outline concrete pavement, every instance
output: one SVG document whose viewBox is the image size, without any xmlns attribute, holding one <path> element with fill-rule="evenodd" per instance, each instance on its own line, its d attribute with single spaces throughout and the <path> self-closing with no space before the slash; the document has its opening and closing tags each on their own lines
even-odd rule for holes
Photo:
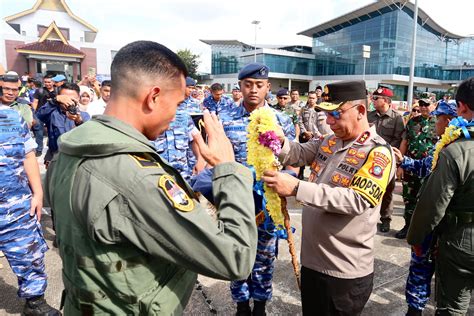
<svg viewBox="0 0 474 316">
<path fill-rule="evenodd" d="M 396 239 L 392 236 L 403 226 L 403 205 L 400 194 L 400 184 L 397 183 L 394 213 L 391 232 L 385 234 L 377 233 L 375 240 L 375 271 L 374 290 L 364 310 L 363 315 L 404 315 L 406 309 L 404 290 L 408 268 L 410 251 L 405 241 Z M 286 241 L 281 240 L 279 244 L 279 257 L 275 265 L 273 299 L 268 305 L 268 315 L 301 315 L 301 308 L 300 295 L 296 284 Z M 194 291 L 184 315 L 211 315 L 209 304 L 216 310 L 218 315 L 232 315 L 234 311 L 234 306 L 230 298 L 229 283 L 201 276 L 199 278 L 209 303 L 205 301 L 203 294 L 199 291 Z M 51 218 L 46 215 L 42 219 L 46 241 L 51 248 L 46 255 L 46 265 L 49 278 L 46 298 L 53 306 L 58 307 L 62 288 L 61 274 L 62 264 L 57 249 L 52 248 L 53 233 L 51 225 Z M 0 258 L 0 262 L 4 267 L 0 271 L 0 315 L 20 315 L 24 302 L 16 296 L 17 286 L 17 280 L 11 271 L 5 258 Z M 301 207 L 290 198 L 289 203 L 292 224 L 296 229 L 295 237 L 296 247 L 299 253 L 301 229 Z M 433 315 L 433 307 L 431 302 L 424 315 Z M 471 308 L 468 314 L 474 316 L 474 309 L 471 302 Z"/>
</svg>

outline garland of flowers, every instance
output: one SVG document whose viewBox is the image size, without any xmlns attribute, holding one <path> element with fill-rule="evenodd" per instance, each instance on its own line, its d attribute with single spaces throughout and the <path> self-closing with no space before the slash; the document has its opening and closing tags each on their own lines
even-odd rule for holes
<svg viewBox="0 0 474 316">
<path fill-rule="evenodd" d="M 274 158 L 281 152 L 281 144 L 275 132 L 276 128 L 276 120 L 274 112 L 269 107 L 261 107 L 250 114 L 250 122 L 248 126 L 248 140 L 247 147 L 248 153 L 247 162 L 255 168 L 256 174 L 256 180 L 260 181 L 264 171 L 269 170 L 279 170 L 280 166 L 279 162 Z M 264 195 L 266 199 L 266 208 L 276 227 L 282 227 L 284 223 L 284 217 L 281 210 L 281 200 L 279 196 L 275 191 L 264 184 Z"/>
<path fill-rule="evenodd" d="M 433 156 L 432 166 L 432 170 L 434 170 L 437 164 L 438 158 L 439 160 L 439 155 L 442 149 L 459 138 L 461 135 L 461 128 L 455 125 L 451 125 L 446 128 L 446 129 L 440 140 L 436 143 L 435 150 Z"/>
</svg>

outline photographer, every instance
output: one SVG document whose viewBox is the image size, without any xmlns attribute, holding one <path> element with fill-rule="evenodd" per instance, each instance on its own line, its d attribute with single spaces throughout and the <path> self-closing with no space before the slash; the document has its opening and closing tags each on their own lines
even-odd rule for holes
<svg viewBox="0 0 474 316">
<path fill-rule="evenodd" d="M 45 156 L 45 165 L 48 166 L 49 162 L 58 150 L 57 139 L 63 134 L 71 130 L 75 127 L 90 119 L 89 113 L 84 112 L 80 112 L 78 104 L 80 90 L 78 85 L 73 83 L 64 83 L 60 88 L 58 95 L 39 109 L 36 114 L 39 119 L 46 124 L 48 131 L 48 150 Z"/>
</svg>

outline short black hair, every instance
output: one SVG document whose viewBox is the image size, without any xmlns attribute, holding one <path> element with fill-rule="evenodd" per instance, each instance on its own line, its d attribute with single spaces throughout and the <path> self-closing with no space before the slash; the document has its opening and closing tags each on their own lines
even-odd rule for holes
<svg viewBox="0 0 474 316">
<path fill-rule="evenodd" d="M 223 86 L 219 83 L 215 83 L 211 85 L 210 88 L 211 91 L 219 91 L 223 90 Z"/>
<path fill-rule="evenodd" d="M 474 112 L 474 77 L 470 77 L 462 82 L 459 86 L 457 90 L 455 98 L 456 102 L 462 102 L 467 105 L 470 110 Z"/>
<path fill-rule="evenodd" d="M 294 92 L 298 92 L 299 95 L 299 90 L 297 89 L 291 89 L 290 94 Z"/>
<path fill-rule="evenodd" d="M 47 75 L 45 76 L 44 76 L 43 80 L 46 79 L 51 79 L 55 76 L 51 75 Z"/>
<path fill-rule="evenodd" d="M 311 94 L 316 94 L 316 91 L 312 91 L 314 90 L 308 92 L 308 96 Z"/>
<path fill-rule="evenodd" d="M 114 57 L 111 67 L 111 79 L 113 86 L 114 94 L 119 94 L 136 96 L 136 87 L 139 76 L 147 75 L 147 80 L 151 80 L 158 77 L 169 79 L 174 79 L 180 76 L 186 77 L 188 74 L 187 68 L 179 56 L 166 47 L 158 43 L 151 41 L 135 41 L 121 48 Z"/>
<path fill-rule="evenodd" d="M 101 87 L 105 87 L 106 86 L 111 87 L 112 85 L 112 84 L 111 80 L 105 80 L 101 83 Z"/>
<path fill-rule="evenodd" d="M 73 90 L 80 94 L 80 89 L 79 87 L 76 83 L 66 82 L 64 84 L 59 87 L 59 93 L 61 93 L 61 91 L 65 89 L 69 90 Z"/>
</svg>

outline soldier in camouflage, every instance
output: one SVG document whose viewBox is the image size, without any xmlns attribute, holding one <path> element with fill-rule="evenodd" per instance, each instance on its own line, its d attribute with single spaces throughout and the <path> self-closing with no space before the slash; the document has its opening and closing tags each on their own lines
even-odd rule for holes
<svg viewBox="0 0 474 316">
<path fill-rule="evenodd" d="M 243 96 L 242 106 L 236 107 L 226 112 L 220 114 L 225 133 L 233 145 L 236 161 L 247 166 L 247 129 L 251 111 L 263 106 L 270 106 L 264 101 L 270 87 L 268 80 L 269 68 L 262 64 L 254 63 L 246 66 L 239 73 L 240 88 Z M 258 239 L 256 260 L 251 274 L 246 280 L 234 281 L 231 284 L 232 299 L 237 303 L 237 315 L 251 315 L 249 301 L 252 297 L 254 301 L 253 315 L 265 315 L 265 303 L 272 298 L 272 280 L 277 240 L 275 233 L 275 227 L 271 225 L 259 224 L 258 229 Z M 295 130 L 291 118 L 284 113 L 275 110 L 277 121 L 289 139 L 295 139 Z M 262 211 L 262 205 L 256 202 L 256 212 Z M 259 201 L 258 196 L 254 200 Z"/>
<path fill-rule="evenodd" d="M 402 154 L 414 159 L 421 159 L 427 157 L 438 139 L 435 128 L 436 120 L 435 116 L 430 115 L 430 107 L 433 101 L 429 99 L 420 99 L 419 104 L 421 115 L 413 118 L 408 121 L 403 135 L 403 139 L 400 148 Z M 411 218 L 416 205 L 418 192 L 421 187 L 421 178 L 409 171 L 403 171 L 403 197 L 405 205 L 404 217 L 405 221 L 405 225 L 394 237 L 401 239 L 405 239 L 410 224 Z"/>
<path fill-rule="evenodd" d="M 60 315 L 59 311 L 48 305 L 44 299 L 44 293 L 47 286 L 47 277 L 44 264 L 44 254 L 48 249 L 42 234 L 42 229 L 39 222 L 41 214 L 43 194 L 38 166 L 35 155 L 36 144 L 30 135 L 28 126 L 17 111 L 5 105 L 0 105 L 0 177 L 2 184 L 0 191 L 0 249 L 7 259 L 13 271 L 17 275 L 19 287 L 18 296 L 27 300 L 22 315 Z"/>
<path fill-rule="evenodd" d="M 432 234 L 428 234 L 421 245 L 412 247 L 410 265 L 405 294 L 408 307 L 407 316 L 421 316 L 424 309 L 429 299 L 431 290 L 431 281 L 435 268 L 435 263 L 430 256 L 432 241 Z M 428 156 L 421 159 L 414 159 L 403 155 L 395 148 L 393 149 L 401 168 L 409 171 L 420 178 L 425 178 L 431 173 L 434 148 L 433 146 Z M 442 135 L 452 119 L 457 116 L 456 101 L 441 101 L 438 105 L 437 109 L 430 114 L 436 116 L 436 132 L 438 136 Z"/>
<path fill-rule="evenodd" d="M 195 89 L 196 81 L 190 77 L 186 77 L 186 81 L 185 100 L 182 102 L 183 108 L 187 110 L 190 113 L 201 113 L 202 111 L 199 103 L 196 99 L 192 97 L 192 93 Z"/>
<path fill-rule="evenodd" d="M 200 155 L 197 146 L 193 141 L 192 132 L 198 132 L 188 111 L 186 101 L 183 101 L 178 107 L 174 121 L 172 121 L 168 129 L 152 142 L 160 156 L 165 159 L 175 168 L 176 168 L 186 181 L 190 182 L 193 172 L 197 173 L 203 169 L 205 164 Z"/>
</svg>

